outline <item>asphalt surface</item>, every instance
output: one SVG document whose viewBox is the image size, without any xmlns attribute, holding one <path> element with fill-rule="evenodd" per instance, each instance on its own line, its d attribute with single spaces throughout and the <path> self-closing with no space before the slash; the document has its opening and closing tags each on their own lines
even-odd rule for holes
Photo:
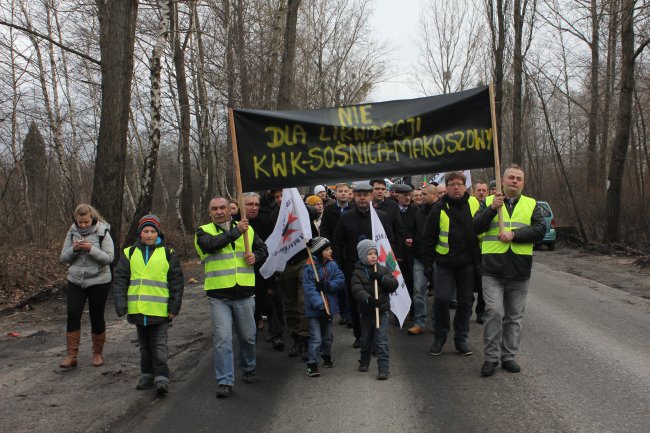
<svg viewBox="0 0 650 433">
<path fill-rule="evenodd" d="M 249 385 L 242 384 L 239 370 L 232 397 L 225 399 L 215 399 L 216 384 L 210 352 L 201 353 L 193 375 L 185 382 L 172 382 L 170 394 L 164 399 L 151 398 L 151 404 L 127 416 L 110 431 L 167 432 L 333 432 L 650 432 L 650 302 L 589 280 L 554 270 L 544 264 L 536 263 L 529 294 L 520 355 L 516 358 L 522 367 L 522 373 L 514 374 L 499 369 L 493 377 L 481 378 L 482 352 L 482 326 L 472 321 L 470 342 L 475 354 L 466 358 L 456 355 L 451 334 L 442 355 L 435 357 L 427 354 L 433 335 L 410 336 L 393 325 L 390 330 L 391 378 L 387 381 L 377 381 L 374 358 L 369 373 L 356 372 L 358 351 L 351 347 L 353 340 L 352 331 L 335 324 L 334 369 L 321 368 L 321 378 L 308 378 L 305 373 L 305 364 L 283 352 L 276 352 L 263 340 L 258 344 L 257 383 Z"/>
</svg>

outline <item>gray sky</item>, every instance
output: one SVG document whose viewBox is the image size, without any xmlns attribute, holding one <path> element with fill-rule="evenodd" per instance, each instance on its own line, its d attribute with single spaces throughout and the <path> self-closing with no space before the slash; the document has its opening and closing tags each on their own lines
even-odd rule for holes
<svg viewBox="0 0 650 433">
<path fill-rule="evenodd" d="M 424 0 L 375 0 L 374 12 L 371 21 L 376 40 L 389 42 L 391 49 L 389 56 L 393 62 L 389 80 L 379 84 L 369 97 L 367 102 L 376 102 L 400 99 L 408 99 L 425 96 L 411 89 L 407 82 L 412 80 L 407 74 L 412 71 L 417 61 L 418 50 L 415 44 L 421 6 Z"/>
</svg>

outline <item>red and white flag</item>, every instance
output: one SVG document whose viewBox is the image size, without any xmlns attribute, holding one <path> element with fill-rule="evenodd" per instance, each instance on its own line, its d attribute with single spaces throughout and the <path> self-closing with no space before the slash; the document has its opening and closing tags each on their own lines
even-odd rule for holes
<svg viewBox="0 0 650 433">
<path fill-rule="evenodd" d="M 397 317 L 401 326 L 403 326 L 404 321 L 410 310 L 411 301 L 406 284 L 382 224 L 373 206 L 370 206 L 372 231 L 372 237 L 378 248 L 378 262 L 386 267 L 398 281 L 398 289 L 390 295 L 390 309 Z"/>
<path fill-rule="evenodd" d="M 287 262 L 290 259 L 297 253 L 306 247 L 306 241 L 312 237 L 309 214 L 297 188 L 285 188 L 283 191 L 282 201 L 278 218 L 274 230 L 265 242 L 268 249 L 269 255 L 265 262 L 260 269 L 260 274 L 265 278 L 269 278 L 275 272 L 280 272 L 284 270 Z"/>
</svg>

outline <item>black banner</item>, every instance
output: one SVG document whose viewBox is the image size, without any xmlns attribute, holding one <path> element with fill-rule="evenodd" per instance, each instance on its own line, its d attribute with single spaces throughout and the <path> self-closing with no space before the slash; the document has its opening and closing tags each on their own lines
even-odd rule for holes
<svg viewBox="0 0 650 433">
<path fill-rule="evenodd" d="M 316 110 L 277 111 L 255 110 L 233 110 L 243 191 L 252 191 L 364 179 L 402 176 L 412 174 L 490 167 L 494 165 L 489 88 L 485 86 L 467 91 L 431 97 Z"/>
</svg>

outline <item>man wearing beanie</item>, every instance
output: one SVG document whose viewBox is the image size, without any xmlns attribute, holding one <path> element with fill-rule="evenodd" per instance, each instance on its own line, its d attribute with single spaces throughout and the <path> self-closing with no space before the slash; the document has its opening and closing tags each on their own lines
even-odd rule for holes
<svg viewBox="0 0 650 433">
<path fill-rule="evenodd" d="M 374 351 L 377 358 L 378 373 L 377 380 L 385 380 L 389 378 L 388 313 L 390 309 L 390 301 L 389 294 L 395 292 L 398 287 L 398 282 L 385 266 L 378 264 L 377 246 L 373 240 L 366 239 L 359 242 L 357 246 L 359 261 L 356 265 L 350 281 L 352 294 L 359 307 L 361 330 L 359 372 L 368 372 L 372 352 Z M 379 308 L 379 327 L 376 326 L 376 308 Z M 377 284 L 379 297 L 375 298 L 375 284 Z"/>
<path fill-rule="evenodd" d="M 243 372 L 242 381 L 247 384 L 255 382 L 256 352 L 256 326 L 254 317 L 255 303 L 255 281 L 254 264 L 266 259 L 268 252 L 265 244 L 250 226 L 247 217 L 238 222 L 232 219 L 228 200 L 218 195 L 210 201 L 209 214 L 213 221 L 198 228 L 195 235 L 195 247 L 204 264 L 206 276 L 204 286 L 208 299 L 214 328 L 213 344 L 214 348 L 213 354 L 217 385 L 216 397 L 221 398 L 229 397 L 234 383 L 234 365 L 232 335 L 233 321 L 238 335 L 240 368 Z M 246 252 L 243 233 L 247 233 L 251 252 Z"/>
<path fill-rule="evenodd" d="M 127 314 L 127 321 L 136 325 L 139 343 L 141 362 L 141 376 L 136 386 L 139 390 L 149 389 L 155 382 L 157 394 L 163 396 L 167 394 L 170 374 L 167 362 L 168 358 L 167 337 L 169 325 L 174 317 L 178 315 L 181 307 L 184 284 L 184 280 L 180 262 L 174 251 L 165 246 L 159 218 L 152 214 L 141 217 L 138 226 L 138 238 L 132 246 L 126 247 L 115 270 L 113 282 L 114 303 L 118 317 Z"/>
</svg>

